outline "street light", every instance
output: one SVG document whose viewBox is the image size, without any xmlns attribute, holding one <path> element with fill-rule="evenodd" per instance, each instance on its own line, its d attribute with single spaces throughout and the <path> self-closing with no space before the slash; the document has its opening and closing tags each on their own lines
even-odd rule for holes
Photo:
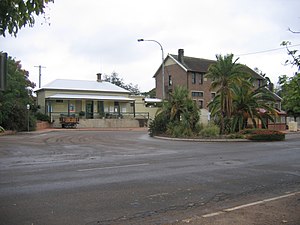
<svg viewBox="0 0 300 225">
<path fill-rule="evenodd" d="M 26 105 L 27 109 L 27 130 L 29 133 L 29 116 L 30 104 L 28 104 Z"/>
<path fill-rule="evenodd" d="M 157 43 L 160 47 L 162 52 L 162 98 L 163 100 L 165 99 L 165 95 L 164 80 L 164 53 L 162 45 L 157 41 L 155 40 L 151 40 L 139 39 L 137 40 L 138 42 L 145 41 L 149 41 Z"/>
</svg>

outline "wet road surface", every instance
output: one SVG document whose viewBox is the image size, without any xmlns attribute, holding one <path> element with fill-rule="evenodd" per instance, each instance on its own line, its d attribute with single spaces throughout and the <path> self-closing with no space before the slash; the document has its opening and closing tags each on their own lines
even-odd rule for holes
<svg viewBox="0 0 300 225">
<path fill-rule="evenodd" d="M 47 224 L 79 224 L 84 225 L 105 224 L 171 224 L 197 214 L 207 214 L 224 208 L 257 200 L 300 190 L 300 134 L 288 135 L 285 142 L 255 142 L 211 143 L 162 140 L 150 138 L 145 131 L 91 131 L 69 130 L 4 136 L 0 136 L 0 224 L 22 224 L 26 225 Z"/>
</svg>

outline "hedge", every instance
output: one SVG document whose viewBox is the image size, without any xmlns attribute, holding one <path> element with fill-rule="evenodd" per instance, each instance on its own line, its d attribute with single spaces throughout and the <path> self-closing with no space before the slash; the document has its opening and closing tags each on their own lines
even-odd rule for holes
<svg viewBox="0 0 300 225">
<path fill-rule="evenodd" d="M 285 140 L 285 134 L 282 132 L 274 130 L 262 129 L 246 129 L 244 130 L 243 130 L 239 133 L 246 135 L 246 138 L 250 140 L 259 141 L 281 141 Z"/>
</svg>

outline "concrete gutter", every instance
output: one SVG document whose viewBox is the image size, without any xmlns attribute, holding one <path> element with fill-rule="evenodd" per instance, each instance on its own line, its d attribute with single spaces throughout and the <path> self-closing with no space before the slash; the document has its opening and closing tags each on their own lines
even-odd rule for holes
<svg viewBox="0 0 300 225">
<path fill-rule="evenodd" d="M 176 138 L 168 137 L 158 136 L 154 136 L 154 138 L 165 140 L 180 141 L 198 142 L 253 142 L 253 141 L 246 139 L 228 139 L 224 138 L 224 139 L 219 138 L 214 139 L 214 138 L 195 138 Z M 285 131 L 284 133 L 287 135 L 293 135 L 300 134 L 300 131 L 296 132 Z"/>
<path fill-rule="evenodd" d="M 197 142 L 251 142 L 251 140 L 245 139 L 221 139 L 205 138 L 204 139 L 198 138 L 176 138 L 166 137 L 158 136 L 154 136 L 154 138 L 165 140 L 180 141 Z"/>
</svg>

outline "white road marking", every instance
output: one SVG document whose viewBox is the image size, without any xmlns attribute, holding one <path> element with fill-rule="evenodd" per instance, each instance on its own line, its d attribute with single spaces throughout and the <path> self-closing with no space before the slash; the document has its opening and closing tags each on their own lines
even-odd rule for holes
<svg viewBox="0 0 300 225">
<path fill-rule="evenodd" d="M 117 166 L 103 167 L 91 168 L 76 170 L 79 172 L 91 171 L 98 170 L 114 169 L 121 168 L 136 167 L 151 165 L 148 163 L 144 163 L 142 164 L 137 164 L 123 165 Z"/>
<path fill-rule="evenodd" d="M 155 194 L 147 196 L 148 198 L 159 197 L 167 195 L 169 195 L 169 193 L 157 193 L 159 194 Z"/>
<path fill-rule="evenodd" d="M 195 215 L 194 217 L 182 220 L 182 222 L 187 223 L 189 223 L 196 220 L 200 218 L 207 218 L 217 216 L 226 213 L 245 208 L 252 206 L 258 205 L 264 203 L 273 201 L 285 198 L 294 196 L 300 194 L 300 190 L 299 192 L 289 193 L 288 194 L 275 197 L 266 199 L 259 201 L 254 202 L 238 206 L 211 213 L 203 215 L 200 217 Z"/>
<path fill-rule="evenodd" d="M 200 217 L 205 218 L 210 217 L 217 216 L 224 213 L 230 212 L 241 209 L 246 208 L 252 206 L 258 205 L 264 203 L 273 201 L 289 197 L 294 196 L 298 194 L 300 194 L 300 190 L 299 192 L 290 193 L 288 194 L 275 197 L 266 199 L 259 201 L 254 202 L 242 205 L 231 208 L 225 209 L 224 210 L 212 213 L 203 215 Z"/>
<path fill-rule="evenodd" d="M 217 212 L 204 215 L 201 216 L 204 218 L 213 217 L 224 213 L 226 212 L 219 211 Z"/>
</svg>

